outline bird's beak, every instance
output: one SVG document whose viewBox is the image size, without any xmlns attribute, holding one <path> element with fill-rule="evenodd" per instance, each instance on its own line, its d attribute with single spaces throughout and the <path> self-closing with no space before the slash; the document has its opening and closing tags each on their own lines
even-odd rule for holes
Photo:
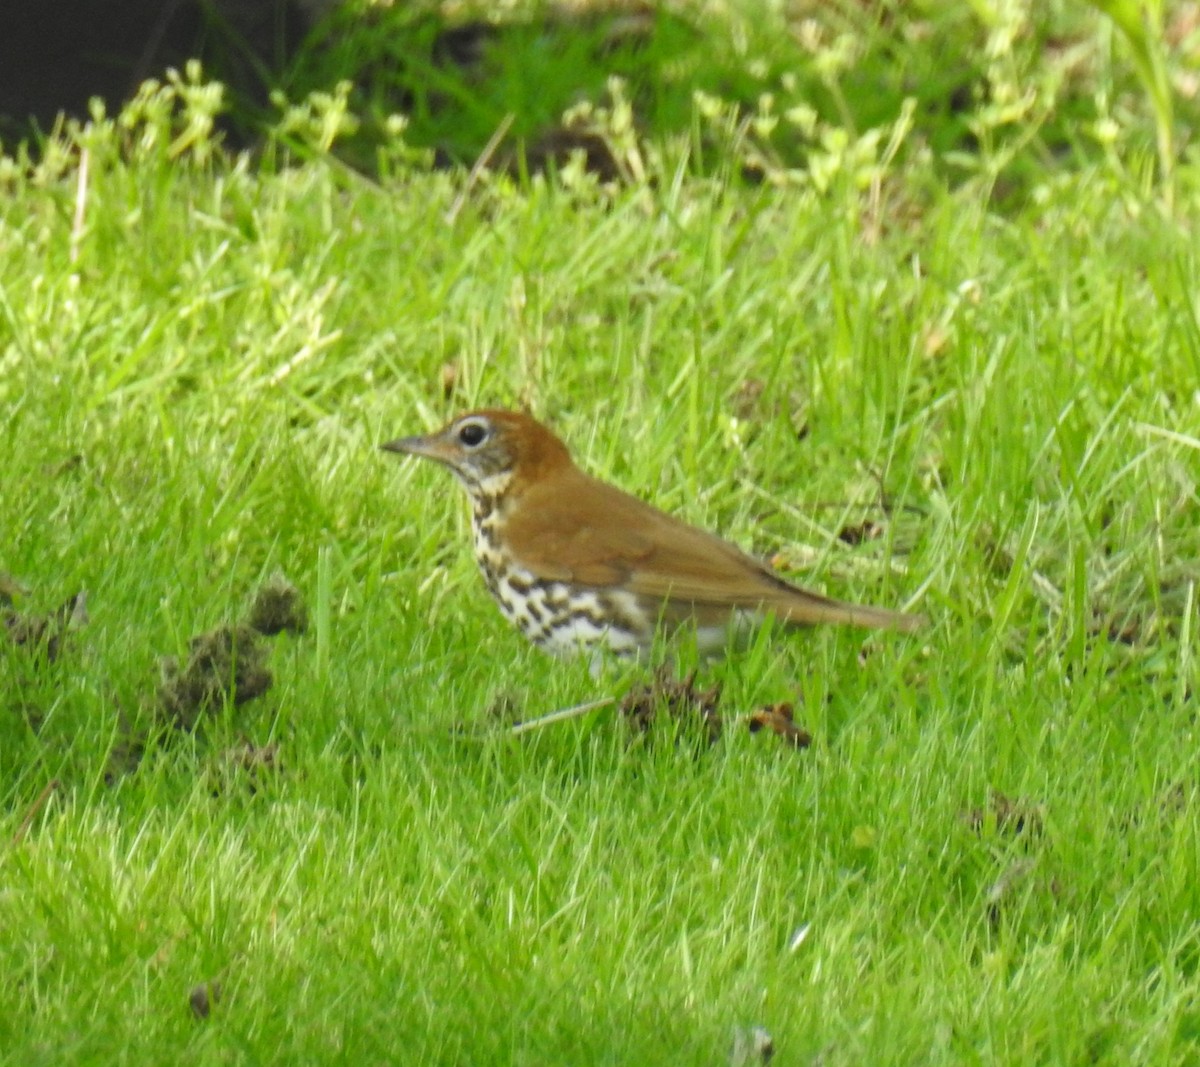
<svg viewBox="0 0 1200 1067">
<path fill-rule="evenodd" d="M 414 436 L 402 438 L 387 442 L 379 446 L 381 450 L 431 459 L 443 463 L 448 462 L 444 452 L 444 446 L 439 436 L 430 436 Z"/>
</svg>

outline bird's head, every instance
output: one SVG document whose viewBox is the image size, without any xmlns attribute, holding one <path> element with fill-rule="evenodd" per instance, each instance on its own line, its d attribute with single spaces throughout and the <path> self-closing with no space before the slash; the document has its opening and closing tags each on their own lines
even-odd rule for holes
<svg viewBox="0 0 1200 1067">
<path fill-rule="evenodd" d="M 381 445 L 384 450 L 430 459 L 449 467 L 473 496 L 479 494 L 495 495 L 509 490 L 512 483 L 538 478 L 561 465 L 571 463 L 566 447 L 551 431 L 528 415 L 507 410 L 479 410 L 460 415 L 435 433 L 397 439 Z"/>
</svg>

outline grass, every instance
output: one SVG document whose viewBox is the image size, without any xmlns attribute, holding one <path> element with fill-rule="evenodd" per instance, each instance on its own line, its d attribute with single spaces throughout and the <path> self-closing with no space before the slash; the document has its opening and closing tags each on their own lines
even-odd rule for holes
<svg viewBox="0 0 1200 1067">
<path fill-rule="evenodd" d="M 0 640 L 0 1047 L 7 1062 L 307 1061 L 713 1063 L 727 1058 L 736 1027 L 764 1026 L 784 1063 L 1191 1063 L 1200 1034 L 1196 685 L 1198 269 L 1194 219 L 1159 212 L 1154 186 L 1086 154 L 1035 171 L 1026 197 L 1007 203 L 990 180 L 945 181 L 944 160 L 905 150 L 880 172 L 845 160 L 827 183 L 738 181 L 739 146 L 713 170 L 690 164 L 688 137 L 646 148 L 656 180 L 602 189 L 576 171 L 520 184 L 486 175 L 461 203 L 463 175 L 405 166 L 371 180 L 313 149 L 307 162 L 207 154 L 204 137 L 171 151 L 186 118 L 171 103 L 124 126 L 95 126 L 0 174 L 0 443 L 0 571 L 24 583 L 15 610 L 44 613 L 86 587 L 90 617 L 52 662 Z M 548 660 L 504 624 L 473 569 L 461 494 L 444 473 L 377 453 L 376 444 L 478 403 L 528 404 L 562 433 L 587 468 L 765 555 L 780 553 L 798 580 L 848 598 L 925 610 L 932 625 L 918 637 L 767 633 L 702 676 L 723 683 L 726 736 L 713 748 L 631 737 L 612 710 L 513 739 L 502 723 L 628 689 L 642 673 Z M 215 710 L 194 734 L 154 729 L 160 657 L 186 655 L 191 636 L 242 616 L 255 587 L 280 569 L 303 590 L 313 619 L 309 633 L 272 642 L 273 689 L 257 701 Z M 797 753 L 735 721 L 757 705 L 788 698 L 815 744 Z M 188 996 L 205 982 L 221 986 L 206 1020 L 195 1019 Z M 880 534 L 850 545 L 838 535 L 870 520 Z M 1196 187 L 1195 160 L 1180 160 L 1179 190 Z M 272 765 L 244 763 L 273 744 Z"/>
</svg>

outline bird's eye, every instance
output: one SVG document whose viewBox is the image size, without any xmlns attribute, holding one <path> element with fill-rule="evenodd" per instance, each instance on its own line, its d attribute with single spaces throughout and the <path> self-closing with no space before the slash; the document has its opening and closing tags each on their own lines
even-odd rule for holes
<svg viewBox="0 0 1200 1067">
<path fill-rule="evenodd" d="M 458 435 L 460 441 L 469 448 L 476 447 L 483 442 L 487 435 L 486 427 L 478 422 L 469 422 L 460 429 Z"/>
</svg>

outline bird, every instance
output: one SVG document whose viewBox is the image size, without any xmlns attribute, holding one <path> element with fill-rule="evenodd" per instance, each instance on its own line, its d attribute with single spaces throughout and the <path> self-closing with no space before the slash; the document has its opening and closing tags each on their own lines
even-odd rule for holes
<svg viewBox="0 0 1200 1067">
<path fill-rule="evenodd" d="M 431 460 L 448 468 L 465 488 L 471 504 L 474 553 L 487 587 L 505 617 L 536 645 L 556 655 L 616 653 L 621 658 L 648 653 L 658 632 L 692 624 L 700 652 L 713 653 L 725 646 L 731 624 L 768 615 L 789 626 L 835 623 L 912 632 L 924 623 L 923 616 L 832 599 L 794 585 L 730 542 L 677 518 L 577 467 L 562 440 L 530 415 L 512 410 L 488 409 L 462 413 L 436 432 L 392 440 L 379 446 L 389 452 Z"/>
</svg>

